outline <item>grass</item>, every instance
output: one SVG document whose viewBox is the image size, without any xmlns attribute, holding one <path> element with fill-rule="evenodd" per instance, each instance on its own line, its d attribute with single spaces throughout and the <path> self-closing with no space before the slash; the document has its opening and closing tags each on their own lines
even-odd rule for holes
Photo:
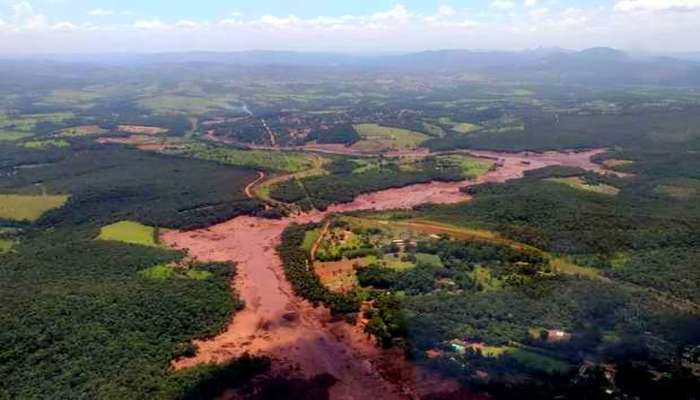
<svg viewBox="0 0 700 400">
<path fill-rule="evenodd" d="M 180 151 L 185 155 L 189 157 L 219 162 L 224 164 L 248 167 L 270 171 L 294 173 L 311 169 L 315 166 L 314 161 L 311 157 L 299 152 L 272 151 L 260 150 L 245 150 L 222 146 L 216 146 L 200 143 L 193 143 L 185 145 Z"/>
<path fill-rule="evenodd" d="M 564 361 L 526 349 L 520 345 L 516 344 L 512 346 L 482 346 L 478 349 L 484 357 L 488 357 L 497 358 L 507 354 L 512 357 L 520 363 L 527 367 L 546 372 L 550 374 L 567 372 L 572 366 Z"/>
<path fill-rule="evenodd" d="M 401 261 L 401 254 L 388 254 L 384 256 L 382 260 L 385 264 L 387 268 L 389 268 L 400 271 L 414 268 L 415 264 L 411 262 L 407 261 Z"/>
<path fill-rule="evenodd" d="M 563 373 L 569 370 L 572 367 L 567 363 L 558 359 L 544 355 L 522 348 L 516 348 L 506 353 L 522 364 L 531 368 L 546 372 L 551 374 L 556 373 Z"/>
<path fill-rule="evenodd" d="M 103 129 L 96 125 L 81 125 L 83 126 L 78 126 L 64 129 L 59 132 L 58 137 L 77 137 L 94 135 L 98 135 L 107 132 L 107 130 Z"/>
<path fill-rule="evenodd" d="M 493 161 L 461 154 L 452 154 L 454 155 L 439 156 L 438 159 L 449 164 L 457 166 L 462 169 L 464 176 L 469 177 L 477 177 L 485 174 L 493 167 Z"/>
<path fill-rule="evenodd" d="M 463 134 L 467 134 L 476 131 L 480 130 L 482 127 L 478 125 L 466 122 L 455 121 L 448 117 L 442 117 L 438 119 L 439 123 L 443 125 L 449 126 L 451 130 Z"/>
<path fill-rule="evenodd" d="M 602 163 L 605 167 L 613 169 L 619 167 L 630 165 L 634 163 L 635 162 L 630 160 L 614 159 L 610 159 L 603 161 L 603 163 Z"/>
<path fill-rule="evenodd" d="M 98 239 L 101 240 L 117 241 L 125 243 L 141 245 L 145 246 L 158 247 L 159 245 L 156 241 L 156 229 L 153 227 L 141 224 L 137 222 L 129 221 L 121 221 L 110 225 L 102 227 Z"/>
<path fill-rule="evenodd" d="M 139 272 L 144 277 L 148 279 L 155 280 L 166 280 L 175 277 L 176 273 L 175 269 L 165 264 L 159 264 Z"/>
<path fill-rule="evenodd" d="M 179 269 L 167 264 L 159 264 L 141 271 L 138 273 L 143 277 L 151 280 L 162 281 L 175 278 L 187 278 L 195 280 L 205 280 L 211 277 L 213 274 L 208 271 L 193 269 Z"/>
<path fill-rule="evenodd" d="M 29 195 L 7 194 L 0 194 L 0 219 L 5 219 L 17 221 L 28 221 L 32 222 L 37 220 L 45 213 L 50 210 L 63 206 L 70 197 L 67 195 Z"/>
<path fill-rule="evenodd" d="M 16 131 L 0 131 L 0 141 L 14 141 L 22 139 L 27 137 L 32 136 L 32 134 L 28 132 Z"/>
<path fill-rule="evenodd" d="M 362 138 L 360 142 L 356 143 L 353 147 L 364 151 L 389 150 L 401 150 L 414 149 L 429 138 L 427 135 L 409 130 L 405 129 L 386 127 L 376 124 L 358 124 L 353 126 Z"/>
<path fill-rule="evenodd" d="M 175 95 L 163 95 L 141 99 L 138 104 L 157 113 L 168 114 L 177 113 L 200 114 L 223 109 L 231 109 L 230 99 L 226 97 L 202 97 Z"/>
<path fill-rule="evenodd" d="M 434 254 L 420 253 L 416 253 L 416 259 L 418 263 L 425 264 L 435 267 L 442 267 L 443 264 L 439 256 Z"/>
<path fill-rule="evenodd" d="M 74 118 L 74 114 L 69 112 L 63 113 L 26 114 L 19 116 L 15 116 L 0 114 L 0 129 L 4 129 L 14 131 L 31 132 L 35 128 L 37 124 L 42 122 L 61 123 L 69 119 Z"/>
<path fill-rule="evenodd" d="M 0 238 L 0 254 L 5 253 L 6 253 L 12 250 L 12 249 L 16 243 L 14 240 L 4 239 Z"/>
<path fill-rule="evenodd" d="M 320 234 L 321 230 L 319 229 L 314 229 L 305 232 L 305 236 L 303 241 L 301 247 L 305 252 L 309 252 L 312 248 L 313 244 L 318 238 Z"/>
<path fill-rule="evenodd" d="M 547 181 L 554 182 L 566 185 L 575 189 L 587 191 L 601 194 L 610 195 L 617 195 L 621 189 L 608 185 L 604 184 L 599 184 L 593 185 L 586 182 L 580 177 L 569 177 L 567 178 L 550 178 L 546 179 Z"/>
<path fill-rule="evenodd" d="M 36 150 L 41 150 L 46 149 L 50 147 L 65 148 L 70 147 L 70 143 L 64 140 L 56 139 L 51 139 L 49 140 L 42 140 L 28 141 L 22 144 L 24 147 L 29 149 Z"/>
</svg>

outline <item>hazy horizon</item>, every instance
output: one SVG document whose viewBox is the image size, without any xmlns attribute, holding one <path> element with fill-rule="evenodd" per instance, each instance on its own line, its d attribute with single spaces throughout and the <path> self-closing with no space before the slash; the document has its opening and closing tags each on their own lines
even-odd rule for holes
<svg viewBox="0 0 700 400">
<path fill-rule="evenodd" d="M 593 47 L 610 47 L 633 52 L 667 53 L 699 51 L 700 0 L 551 0 L 359 1 L 351 3 L 312 1 L 302 3 L 264 0 L 251 4 L 230 4 L 217 0 L 184 4 L 152 2 L 145 4 L 134 1 L 37 0 L 29 1 L 6 0 L 0 3 L 0 55 L 41 54 L 152 53 L 203 51 L 229 52 L 254 50 L 375 54 L 389 49 L 396 53 L 444 49 L 522 50 L 543 47 L 558 47 L 577 50 Z"/>
</svg>

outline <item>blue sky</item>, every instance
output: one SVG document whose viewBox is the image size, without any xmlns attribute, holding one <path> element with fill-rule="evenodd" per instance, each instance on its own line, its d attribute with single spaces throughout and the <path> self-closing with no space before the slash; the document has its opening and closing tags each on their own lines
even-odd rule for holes
<svg viewBox="0 0 700 400">
<path fill-rule="evenodd" d="M 518 49 L 551 46 L 574 48 L 605 46 L 648 51 L 700 51 L 700 0 L 466 0 L 444 1 L 406 0 L 346 0 L 342 1 L 300 0 L 265 0 L 243 1 L 207 0 L 193 1 L 141 0 L 0 0 L 0 53 L 87 52 L 140 52 L 206 50 L 224 51 L 262 49 L 356 52 L 407 51 L 446 48 Z"/>
</svg>

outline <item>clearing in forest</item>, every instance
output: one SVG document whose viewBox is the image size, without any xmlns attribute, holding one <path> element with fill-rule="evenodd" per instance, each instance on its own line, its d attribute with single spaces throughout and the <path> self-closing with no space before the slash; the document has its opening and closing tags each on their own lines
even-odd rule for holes
<svg viewBox="0 0 700 400">
<path fill-rule="evenodd" d="M 61 207 L 65 204 L 69 197 L 68 195 L 30 195 L 8 194 L 0 194 L 0 219 L 5 219 L 17 221 L 28 221 L 32 222 L 37 220 L 45 213 L 50 210 Z"/>
<path fill-rule="evenodd" d="M 155 247 L 159 246 L 157 236 L 158 233 L 156 228 L 131 221 L 122 221 L 102 227 L 98 239 L 100 240 L 117 241 L 132 244 Z"/>
<path fill-rule="evenodd" d="M 99 135 L 107 132 L 107 130 L 99 127 L 98 125 L 80 125 L 82 126 L 77 126 L 60 130 L 57 136 L 64 137 L 79 137 L 84 136 Z"/>
<path fill-rule="evenodd" d="M 401 150 L 409 150 L 417 148 L 423 142 L 429 138 L 427 135 L 409 130 L 398 128 L 386 127 L 376 124 L 366 124 L 362 124 L 354 125 L 354 127 L 361 137 L 363 139 L 352 147 L 361 151 Z"/>
<path fill-rule="evenodd" d="M 601 194 L 612 195 L 616 195 L 621 191 L 616 187 L 601 183 L 597 184 L 592 184 L 587 182 L 579 177 L 568 177 L 566 178 L 548 178 L 547 181 L 555 182 L 566 185 L 575 189 L 587 191 Z"/>
<path fill-rule="evenodd" d="M 168 130 L 164 128 L 158 127 L 149 126 L 131 125 L 119 125 L 118 128 L 119 131 L 129 133 L 135 134 L 154 135 L 161 134 L 167 132 Z"/>
</svg>

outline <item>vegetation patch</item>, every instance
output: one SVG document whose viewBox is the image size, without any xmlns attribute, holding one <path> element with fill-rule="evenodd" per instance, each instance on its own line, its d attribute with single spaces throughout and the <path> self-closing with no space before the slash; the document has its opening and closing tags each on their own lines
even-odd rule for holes
<svg viewBox="0 0 700 400">
<path fill-rule="evenodd" d="M 15 141 L 26 138 L 32 136 L 32 133 L 21 131 L 8 131 L 0 129 L 0 141 Z"/>
<path fill-rule="evenodd" d="M 548 178 L 547 181 L 563 184 L 572 188 L 601 194 L 610 195 L 617 195 L 621 190 L 613 186 L 601 183 L 592 184 L 579 177 L 569 177 L 567 178 Z"/>
<path fill-rule="evenodd" d="M 147 246 L 159 246 L 159 239 L 158 241 L 159 229 L 131 221 L 121 221 L 110 225 L 100 228 L 99 240 L 117 241 L 125 243 Z"/>
<path fill-rule="evenodd" d="M 315 162 L 313 158 L 302 153 L 297 152 L 254 150 L 246 150 L 234 148 L 229 146 L 200 143 L 189 143 L 179 148 L 174 152 L 189 157 L 214 161 L 230 165 L 242 166 L 269 171 L 274 171 L 294 173 L 311 169 L 315 166 Z"/>
<path fill-rule="evenodd" d="M 53 209 L 61 207 L 68 201 L 69 195 L 38 195 L 0 194 L 0 218 L 17 221 L 28 221 L 32 222 L 37 220 L 45 213 Z"/>
<path fill-rule="evenodd" d="M 376 124 L 359 124 L 354 126 L 359 135 L 363 139 L 352 147 L 364 151 L 399 150 L 414 149 L 417 147 L 429 137 L 421 133 L 400 128 L 387 127 Z"/>
<path fill-rule="evenodd" d="M 108 132 L 108 130 L 104 129 L 97 125 L 82 125 L 63 129 L 58 132 L 58 136 L 63 137 L 72 137 L 93 136 L 102 134 Z"/>
<path fill-rule="evenodd" d="M 49 148 L 66 148 L 70 147 L 70 143 L 64 140 L 56 139 L 49 139 L 47 140 L 35 140 L 24 142 L 23 145 L 25 148 L 35 150 L 45 150 Z"/>
</svg>

